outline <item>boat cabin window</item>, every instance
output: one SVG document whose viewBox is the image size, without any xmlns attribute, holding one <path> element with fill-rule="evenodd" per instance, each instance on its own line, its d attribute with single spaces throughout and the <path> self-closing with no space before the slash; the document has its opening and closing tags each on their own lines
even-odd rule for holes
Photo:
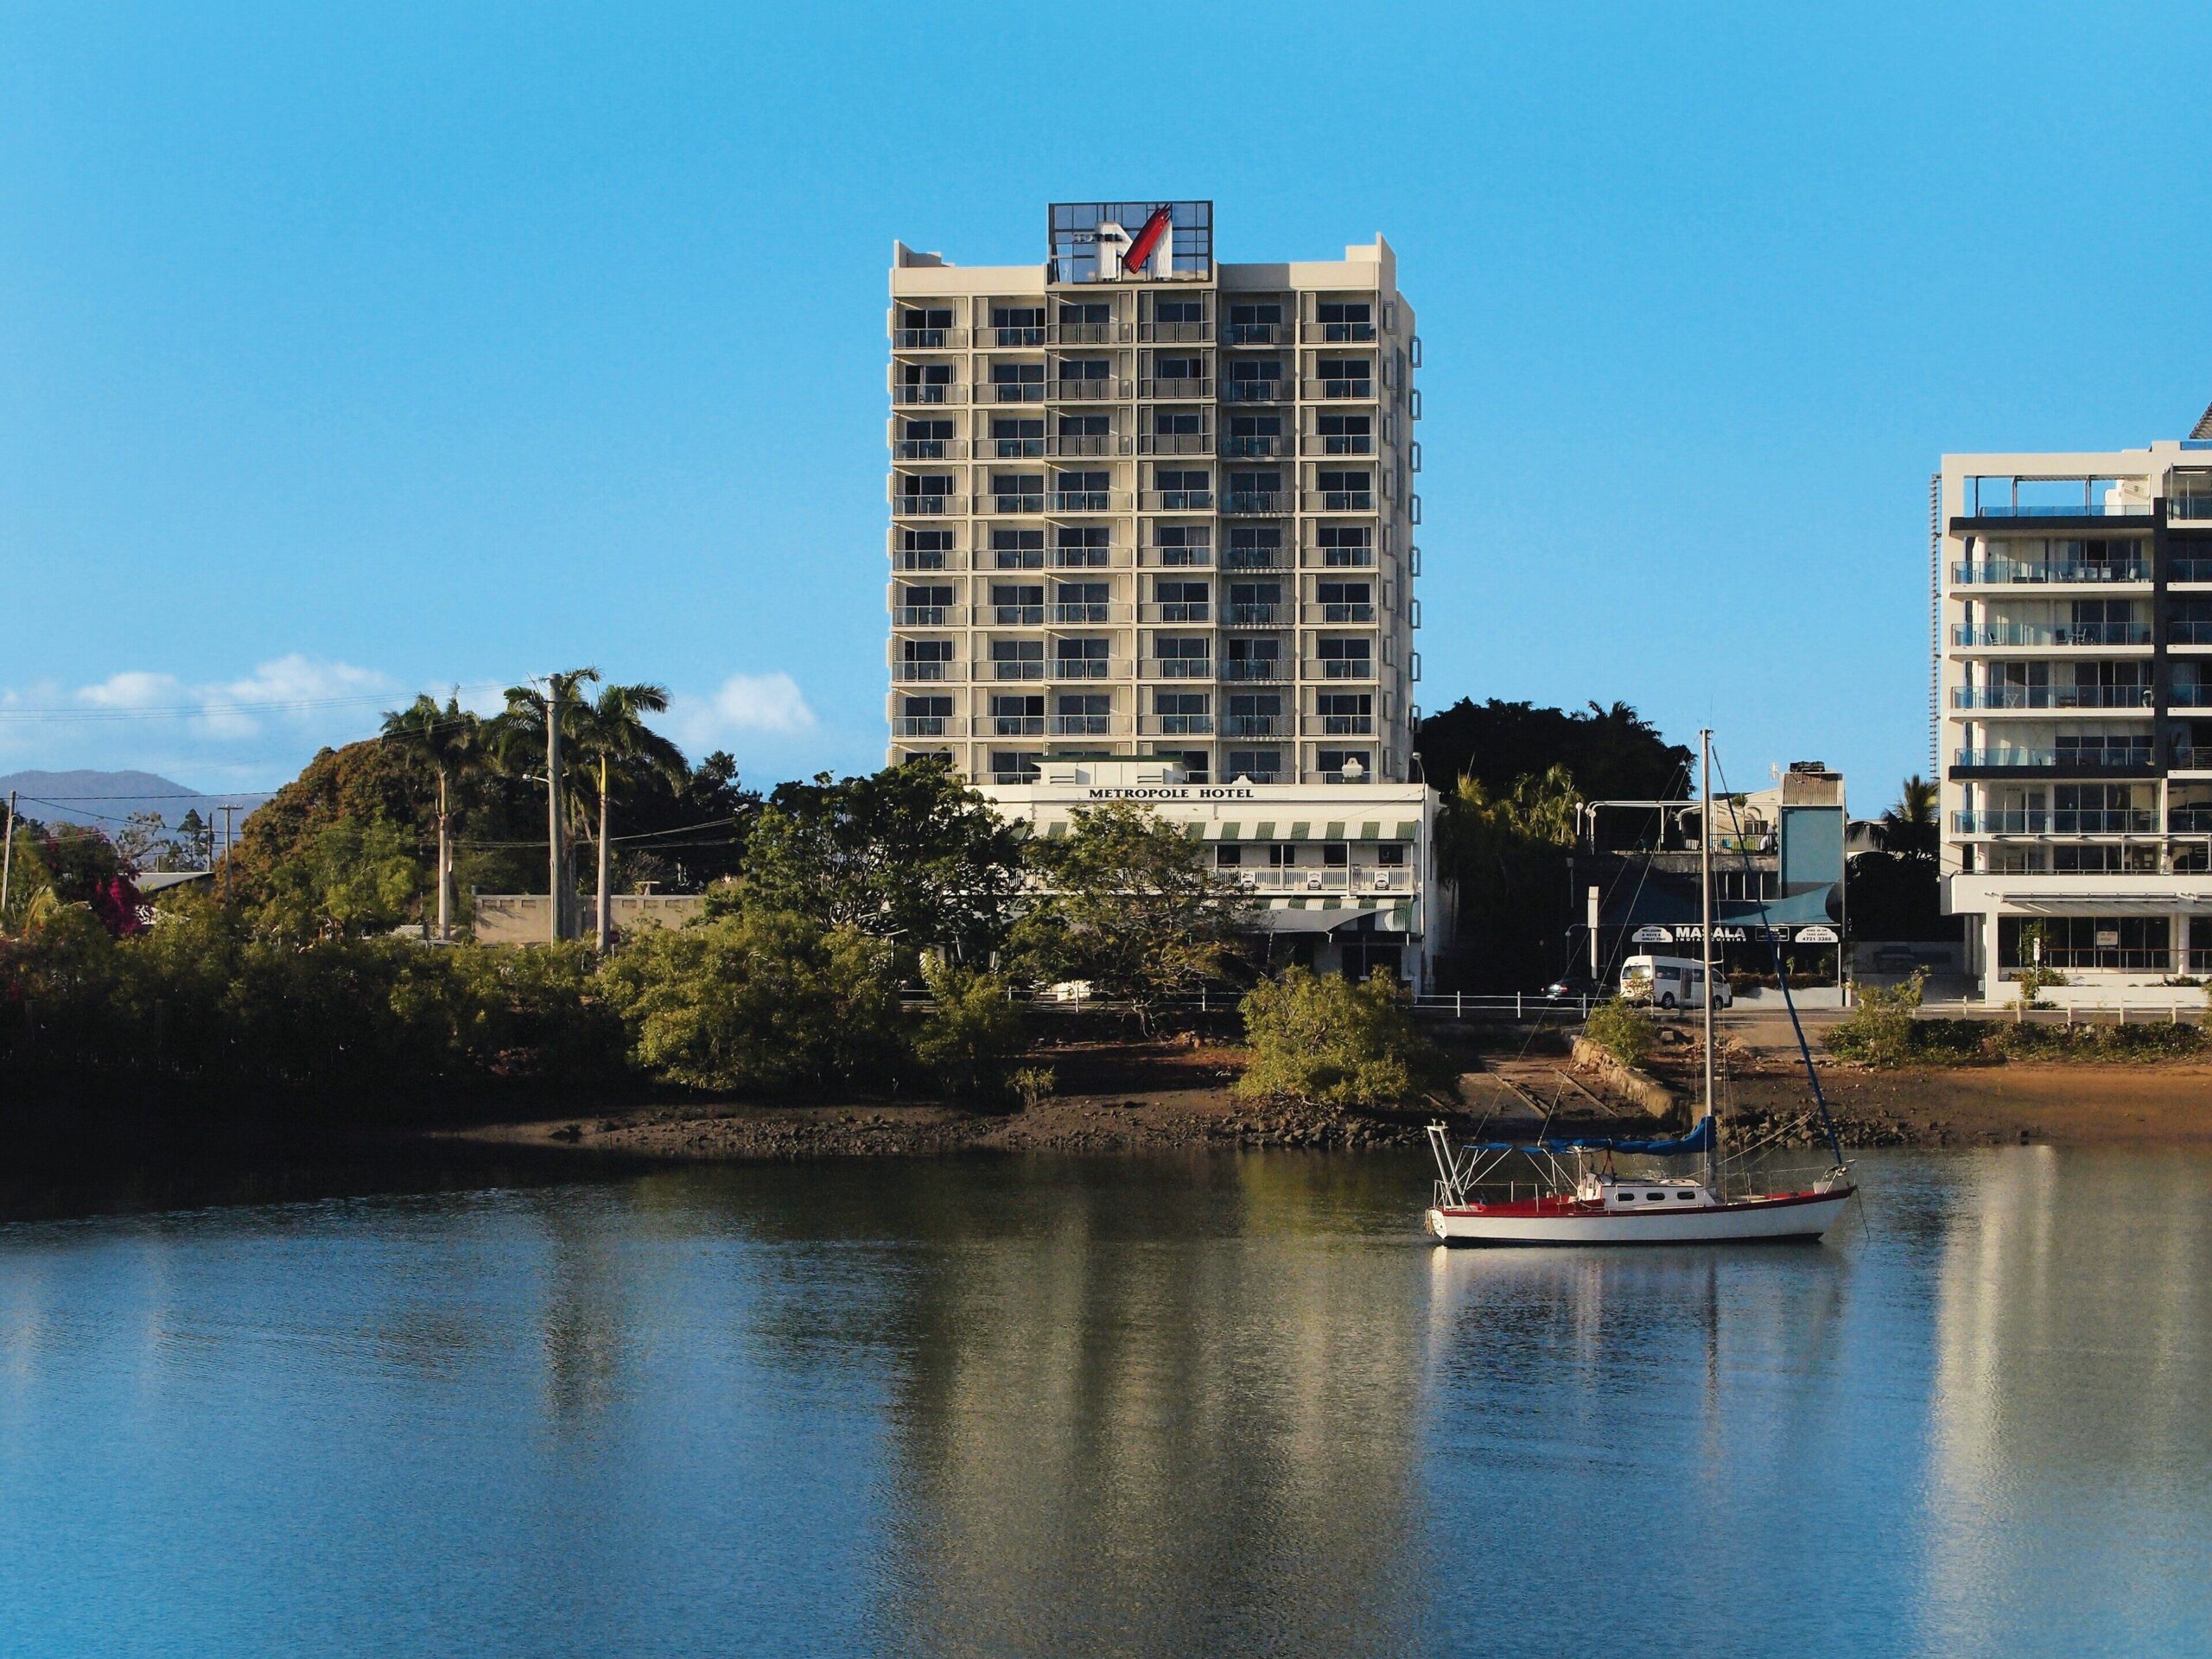
<svg viewBox="0 0 2212 1659">
<path fill-rule="evenodd" d="M 1662 1192 L 1652 1192 L 1645 1195 L 1648 1201 L 1657 1202 L 1663 1202 L 1667 1195 Z"/>
<path fill-rule="evenodd" d="M 1617 1196 L 1618 1201 L 1623 1203 L 1632 1202 L 1636 1200 L 1637 1195 L 1632 1192 L 1618 1192 Z"/>
<path fill-rule="evenodd" d="M 1676 1193 L 1676 1201 L 1693 1201 L 1696 1194 L 1689 1191 L 1683 1191 Z"/>
</svg>

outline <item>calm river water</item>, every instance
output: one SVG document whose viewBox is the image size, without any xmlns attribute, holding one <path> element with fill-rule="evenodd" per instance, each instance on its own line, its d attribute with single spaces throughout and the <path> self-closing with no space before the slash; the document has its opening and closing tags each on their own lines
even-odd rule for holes
<svg viewBox="0 0 2212 1659">
<path fill-rule="evenodd" d="M 704 1169 L 581 1185 L 340 1199 L 0 1226 L 0 1654 L 2095 1654 L 2212 1651 L 2212 1159 L 2033 1149 L 1868 1157 L 1866 1217 L 1827 1246 L 1637 1254 L 1446 1254 L 1414 1230 L 1427 1171 L 1412 1157 L 1246 1156 Z"/>
</svg>

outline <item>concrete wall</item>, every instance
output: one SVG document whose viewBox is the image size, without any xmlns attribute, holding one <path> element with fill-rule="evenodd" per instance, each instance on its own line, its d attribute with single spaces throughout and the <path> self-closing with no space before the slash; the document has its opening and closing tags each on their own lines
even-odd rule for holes
<svg viewBox="0 0 2212 1659">
<path fill-rule="evenodd" d="M 550 894 L 497 895 L 474 895 L 474 936 L 478 943 L 503 945 L 537 944 L 546 942 L 550 923 Z M 703 901 L 700 895 L 652 894 L 617 894 L 610 898 L 611 921 L 618 932 L 641 926 L 678 926 L 698 913 Z M 590 894 L 578 900 L 587 935 L 595 926 L 595 907 Z"/>
</svg>

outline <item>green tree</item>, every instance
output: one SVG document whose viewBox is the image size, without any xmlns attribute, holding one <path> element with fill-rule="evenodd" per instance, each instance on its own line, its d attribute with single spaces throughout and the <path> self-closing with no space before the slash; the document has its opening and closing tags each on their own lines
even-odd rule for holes
<svg viewBox="0 0 2212 1659">
<path fill-rule="evenodd" d="M 572 730 L 574 762 L 582 785 L 578 799 L 596 803 L 595 936 L 599 950 L 607 950 L 611 944 L 610 905 L 610 803 L 613 796 L 652 777 L 671 788 L 681 788 L 690 779 L 689 768 L 679 748 L 645 725 L 644 715 L 666 712 L 669 693 L 662 686 L 640 683 L 603 686 L 595 700 L 580 709 Z"/>
<path fill-rule="evenodd" d="M 1377 974 L 1363 983 L 1293 967 L 1280 977 L 1255 986 L 1241 1003 L 1250 1058 L 1236 1087 L 1239 1095 L 1254 1099 L 1291 1098 L 1340 1108 L 1372 1108 L 1398 1104 L 1449 1082 L 1452 1070 L 1445 1056 L 1415 1030 L 1404 995 L 1387 976 Z"/>
<path fill-rule="evenodd" d="M 383 719 L 382 740 L 410 753 L 429 769 L 436 785 L 433 818 L 435 832 L 435 938 L 448 942 L 452 937 L 452 826 L 461 805 L 460 794 L 482 773 L 487 763 L 479 718 L 460 706 L 455 694 L 442 706 L 425 693 L 405 709 L 387 712 Z"/>
<path fill-rule="evenodd" d="M 1901 782 L 1899 800 L 1884 811 L 1880 823 L 1883 849 L 1891 853 L 1935 859 L 1938 848 L 1938 786 L 1916 773 Z"/>
<path fill-rule="evenodd" d="M 422 889 L 423 874 L 407 836 L 397 825 L 379 816 L 336 820 L 320 828 L 294 857 L 263 871 L 255 922 L 264 931 L 293 941 L 319 936 L 343 938 L 396 925 L 404 918 L 410 903 Z"/>
<path fill-rule="evenodd" d="M 1144 1030 L 1166 999 L 1220 976 L 1231 954 L 1232 942 L 1249 916 L 1249 901 L 1237 886 L 1215 871 L 1210 849 L 1141 803 L 1118 802 L 1076 811 L 1065 838 L 1032 842 L 1029 851 L 1040 889 L 1014 930 L 1012 944 L 1028 971 L 1043 981 L 1089 980 L 1102 994 L 1127 1001 Z"/>
<path fill-rule="evenodd" d="M 996 1099 L 1006 1094 L 1010 1065 L 1023 1052 L 1026 1033 L 1022 1009 L 1010 999 L 1008 981 L 1002 976 L 950 963 L 934 954 L 922 958 L 921 971 L 934 1003 L 914 1039 L 918 1059 L 932 1072 L 949 1097 L 970 1102 Z"/>
<path fill-rule="evenodd" d="M 547 831 L 550 836 L 557 823 L 561 841 L 556 861 L 549 855 L 548 875 L 555 936 L 573 938 L 575 881 L 574 847 L 576 836 L 585 832 L 589 823 L 586 792 L 573 786 L 575 772 L 569 740 L 590 717 L 590 706 L 582 688 L 601 679 L 595 667 L 550 674 L 543 690 L 533 683 L 506 688 L 503 711 L 484 724 L 484 741 L 495 763 L 512 778 L 543 779 L 548 794 Z M 554 735 L 558 730 L 561 751 L 557 774 L 554 763 Z"/>
<path fill-rule="evenodd" d="M 1484 982 L 1507 986 L 1539 982 L 1556 967 L 1555 943 L 1563 935 L 1567 860 L 1574 845 L 1582 796 L 1567 767 L 1554 764 L 1541 774 L 1523 774 L 1505 790 L 1496 791 L 1476 775 L 1462 775 L 1446 797 L 1437 830 L 1440 866 L 1457 887 L 1460 934 Z"/>
<path fill-rule="evenodd" d="M 600 970 L 601 988 L 628 1027 L 635 1063 L 675 1083 L 751 1093 L 812 1092 L 836 1086 L 876 1089 L 906 1070 L 906 1046 L 899 997 L 899 975 L 895 949 L 848 925 L 824 928 L 810 918 L 752 907 L 675 929 L 643 929 Z"/>
<path fill-rule="evenodd" d="M 982 960 L 1003 941 L 1023 869 L 1023 835 L 941 762 L 918 760 L 869 775 L 834 781 L 825 772 L 809 784 L 785 784 L 774 791 L 751 834 L 740 902 L 812 917 L 823 926 L 847 925 L 915 950 L 941 949 L 963 960 Z"/>
<path fill-rule="evenodd" d="M 1585 1037 L 1624 1065 L 1631 1067 L 1641 1067 L 1656 1045 L 1658 1025 L 1647 1010 L 1617 995 L 1591 1009 L 1585 1028 Z"/>
<path fill-rule="evenodd" d="M 1494 794 L 1508 791 L 1523 776 L 1542 776 L 1556 766 L 1567 768 L 1592 798 L 1680 798 L 1687 796 L 1691 751 L 1669 742 L 1630 705 L 1588 703 L 1586 713 L 1492 700 L 1479 705 L 1466 698 L 1421 721 L 1414 742 L 1427 777 L 1439 790 L 1449 791 L 1461 776 L 1473 776 Z"/>
</svg>

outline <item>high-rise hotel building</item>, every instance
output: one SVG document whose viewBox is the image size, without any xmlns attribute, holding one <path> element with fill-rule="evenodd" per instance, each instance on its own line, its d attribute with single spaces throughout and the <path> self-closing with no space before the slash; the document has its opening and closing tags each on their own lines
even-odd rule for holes
<svg viewBox="0 0 2212 1659">
<path fill-rule="evenodd" d="M 1946 912 L 1969 917 L 1969 960 L 1990 996 L 2020 967 L 2054 967 L 2078 982 L 2111 986 L 2212 972 L 2212 412 L 2190 439 L 2113 452 L 1945 456 L 1933 502 L 1936 725 L 1942 775 L 1943 893 Z"/>
<path fill-rule="evenodd" d="M 1342 261 L 1217 264 L 1210 202 L 1054 204 L 1046 259 L 1034 265 L 967 267 L 898 245 L 889 280 L 889 758 L 940 753 L 978 783 L 1028 784 L 1052 755 L 1160 756 L 1188 781 L 1312 785 L 1404 782 L 1420 660 L 1414 652 L 1420 344 L 1388 243 L 1348 248 Z"/>
</svg>

